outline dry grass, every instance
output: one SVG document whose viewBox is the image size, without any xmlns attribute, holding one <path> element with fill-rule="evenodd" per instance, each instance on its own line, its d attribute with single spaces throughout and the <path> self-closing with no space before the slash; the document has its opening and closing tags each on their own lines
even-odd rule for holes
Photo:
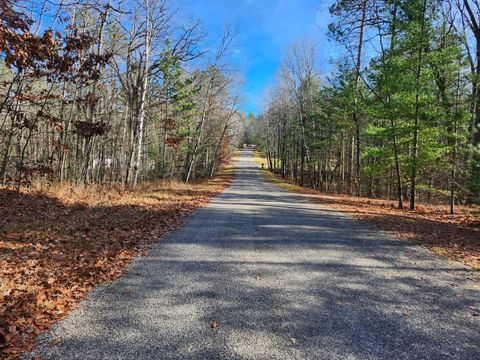
<svg viewBox="0 0 480 360">
<path fill-rule="evenodd" d="M 221 175 L 210 181 L 190 184 L 173 181 L 164 181 L 141 184 L 135 191 L 128 191 L 118 186 L 98 186 L 78 187 L 65 184 L 37 184 L 32 188 L 18 192 L 5 188 L 0 188 L 0 358 L 17 358 L 20 352 L 34 347 L 36 335 L 67 314 L 91 288 L 100 283 L 111 280 L 121 275 L 124 268 L 134 257 L 144 253 L 162 236 L 182 224 L 187 216 L 198 207 L 205 206 L 211 198 L 228 186 L 234 172 L 231 165 Z"/>
<path fill-rule="evenodd" d="M 304 188 L 289 182 L 264 169 L 265 177 L 282 188 L 301 193 L 315 201 L 348 213 L 362 219 L 366 219 L 374 223 L 381 229 L 398 238 L 411 240 L 416 242 L 440 255 L 455 259 L 464 263 L 475 269 L 480 270 L 480 207 L 457 206 L 457 213 L 453 215 L 449 214 L 449 209 L 447 205 L 418 204 L 417 209 L 413 211 L 396 208 L 396 201 L 381 199 L 374 199 L 335 194 L 325 194 L 312 189 Z M 266 164 L 266 159 L 257 151 L 254 156 L 261 169 L 261 163 Z"/>
</svg>

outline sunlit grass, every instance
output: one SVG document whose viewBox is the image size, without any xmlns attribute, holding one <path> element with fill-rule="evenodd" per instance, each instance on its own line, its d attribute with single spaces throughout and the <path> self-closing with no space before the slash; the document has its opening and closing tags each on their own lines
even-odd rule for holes
<svg viewBox="0 0 480 360">
<path fill-rule="evenodd" d="M 268 169 L 268 160 L 262 152 L 255 150 L 254 153 L 254 159 L 257 164 L 259 169 L 261 170 L 264 177 L 270 182 L 284 189 L 292 191 L 304 191 L 305 189 L 298 185 L 294 184 L 279 176 L 274 173 Z"/>
</svg>

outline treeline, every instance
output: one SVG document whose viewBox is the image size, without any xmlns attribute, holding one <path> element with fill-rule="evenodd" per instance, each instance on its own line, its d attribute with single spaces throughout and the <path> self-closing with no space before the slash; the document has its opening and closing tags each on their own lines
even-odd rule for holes
<svg viewBox="0 0 480 360">
<path fill-rule="evenodd" d="M 335 70 L 323 77 L 318 71 L 315 46 L 307 42 L 294 44 L 284 57 L 276 88 L 272 92 L 267 109 L 258 119 L 255 131 L 268 157 L 270 169 L 302 185 L 325 191 L 373 197 L 397 198 L 399 207 L 415 208 L 416 200 L 450 202 L 452 214 L 456 203 L 480 203 L 480 0 L 357 0 L 352 1 L 337 1 L 330 9 L 332 18 L 328 33 L 338 47 L 344 49 L 344 56 L 334 64 Z M 322 51 L 330 45 L 323 44 Z"/>
<path fill-rule="evenodd" d="M 206 44 L 201 24 L 189 18 L 183 10 L 167 0 L 119 1 L 115 0 L 43 1 L 0 0 L 0 183 L 20 186 L 38 178 L 54 181 L 69 181 L 77 183 L 114 182 L 134 187 L 139 180 L 155 178 L 173 178 L 185 181 L 213 175 L 222 162 L 231 155 L 235 122 L 242 116 L 237 110 L 239 85 L 235 75 L 228 65 L 228 54 L 234 36 L 228 27 L 218 45 Z"/>
</svg>

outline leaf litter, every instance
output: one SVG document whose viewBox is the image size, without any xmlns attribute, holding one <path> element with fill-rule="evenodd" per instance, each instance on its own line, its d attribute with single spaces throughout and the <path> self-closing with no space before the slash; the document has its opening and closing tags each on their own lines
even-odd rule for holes
<svg viewBox="0 0 480 360">
<path fill-rule="evenodd" d="M 228 186 L 232 178 L 230 172 L 210 181 L 188 185 L 173 181 L 141 184 L 137 190 L 128 191 L 119 187 L 93 185 L 86 189 L 67 185 L 60 185 L 53 187 L 38 187 L 17 192 L 7 188 L 0 188 L 0 359 L 17 359 L 21 353 L 33 349 L 37 335 L 68 314 L 94 286 L 114 279 L 121 275 L 124 269 L 136 256 L 144 255 L 159 238 L 182 224 L 192 211 L 207 204 L 211 198 Z"/>
</svg>

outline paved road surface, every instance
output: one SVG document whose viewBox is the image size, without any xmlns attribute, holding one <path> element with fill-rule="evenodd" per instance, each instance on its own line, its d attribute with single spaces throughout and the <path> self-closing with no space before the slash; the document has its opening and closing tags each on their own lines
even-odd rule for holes
<svg viewBox="0 0 480 360">
<path fill-rule="evenodd" d="M 327 208 L 312 204 L 301 196 L 280 189 L 265 181 L 256 166 L 248 150 L 242 154 L 234 184 L 207 207 L 196 212 L 185 226 L 158 243 L 149 256 L 136 260 L 124 277 L 91 293 L 78 309 L 42 338 L 38 353 L 45 359 L 365 359 L 480 359 L 480 317 L 471 315 L 479 305 L 478 276 L 458 263 L 445 260 L 409 243 L 389 239 L 367 224 Z M 209 326 L 213 319 L 220 325 L 214 330 Z M 47 344 L 54 338 L 61 342 L 51 347 Z"/>
</svg>

